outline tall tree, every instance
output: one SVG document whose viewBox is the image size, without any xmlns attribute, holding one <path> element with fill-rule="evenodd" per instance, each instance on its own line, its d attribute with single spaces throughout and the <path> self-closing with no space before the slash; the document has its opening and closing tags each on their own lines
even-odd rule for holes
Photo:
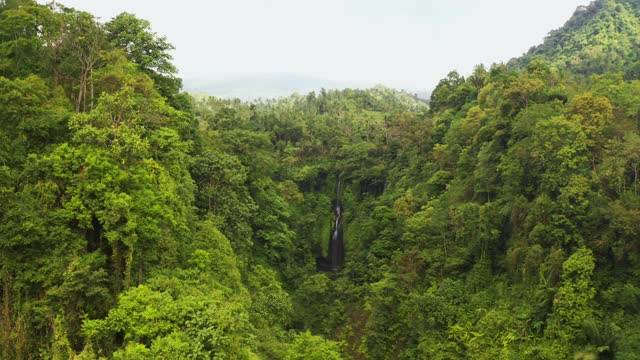
<svg viewBox="0 0 640 360">
<path fill-rule="evenodd" d="M 172 58 L 170 51 L 174 49 L 164 36 L 159 36 L 151 30 L 150 24 L 147 20 L 139 19 L 134 15 L 126 12 L 118 15 L 105 25 L 108 39 L 113 46 L 124 50 L 127 56 L 133 63 L 138 64 L 143 71 L 152 77 L 162 95 L 169 97 L 177 94 L 181 87 L 181 80 L 176 77 L 177 70 L 171 62 Z"/>
</svg>

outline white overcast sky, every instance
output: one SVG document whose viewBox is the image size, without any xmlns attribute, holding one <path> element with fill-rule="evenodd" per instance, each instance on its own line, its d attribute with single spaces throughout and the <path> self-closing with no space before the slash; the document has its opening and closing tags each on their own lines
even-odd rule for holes
<svg viewBox="0 0 640 360">
<path fill-rule="evenodd" d="M 540 43 L 550 30 L 560 27 L 570 17 L 577 6 L 589 4 L 589 0 L 302 0 L 177 0 L 57 0 L 62 4 L 90 12 L 106 21 L 124 10 L 150 21 L 154 31 L 167 37 L 176 47 L 174 59 L 182 77 L 221 80 L 270 74 L 294 74 L 365 86 L 375 84 L 408 89 L 430 89 L 452 69 L 468 74 L 476 64 L 506 61 L 525 52 L 533 45 Z"/>
</svg>

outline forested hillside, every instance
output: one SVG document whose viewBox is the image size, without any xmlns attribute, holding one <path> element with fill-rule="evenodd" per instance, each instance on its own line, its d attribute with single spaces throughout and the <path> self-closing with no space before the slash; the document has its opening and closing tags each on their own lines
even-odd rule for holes
<svg viewBox="0 0 640 360">
<path fill-rule="evenodd" d="M 591 3 L 587 6 L 580 6 L 569 21 L 561 28 L 550 32 L 542 45 L 532 47 L 524 56 L 510 60 L 510 65 L 522 70 L 533 58 L 542 58 L 562 70 L 568 70 L 575 74 L 581 75 L 586 79 L 593 74 L 600 74 L 606 72 L 623 72 L 626 78 L 639 79 L 640 73 L 640 2 L 636 0 L 599 0 Z"/>
<path fill-rule="evenodd" d="M 389 88 L 330 90 L 253 103 L 183 94 L 170 55 L 171 45 L 145 21 L 124 13 L 103 24 L 86 12 L 22 0 L 10 0 L 0 4 L 0 273 L 2 305 L 0 316 L 0 358 L 5 359 L 565 359 L 640 359 L 640 81 L 633 73 L 640 21 L 637 0 L 600 0 L 577 12 L 564 28 L 551 33 L 545 43 L 511 65 L 478 66 L 467 78 L 453 71 L 435 88 L 429 105 Z M 342 223 L 345 257 L 340 271 L 319 271 L 337 223 Z M 605 37 L 585 36 L 595 25 L 611 30 Z M 583 57 L 597 47 L 600 51 L 601 64 Z"/>
</svg>

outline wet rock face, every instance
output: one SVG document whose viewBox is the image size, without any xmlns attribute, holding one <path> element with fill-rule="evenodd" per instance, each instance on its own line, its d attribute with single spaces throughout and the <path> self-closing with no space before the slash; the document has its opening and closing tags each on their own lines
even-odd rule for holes
<svg viewBox="0 0 640 360">
<path fill-rule="evenodd" d="M 330 238 L 328 256 L 326 257 L 321 257 L 317 259 L 318 271 L 338 271 L 342 269 L 344 265 L 344 244 L 342 222 L 342 206 L 340 197 L 341 183 L 340 176 L 337 177 L 336 198 L 334 205 L 334 214 L 335 218 Z"/>
</svg>

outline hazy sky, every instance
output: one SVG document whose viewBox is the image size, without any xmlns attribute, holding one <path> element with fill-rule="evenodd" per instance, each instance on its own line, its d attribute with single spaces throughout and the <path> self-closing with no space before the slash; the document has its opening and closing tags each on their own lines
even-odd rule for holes
<svg viewBox="0 0 640 360">
<path fill-rule="evenodd" d="M 505 61 L 526 51 L 530 46 L 540 43 L 550 30 L 560 27 L 571 15 L 577 6 L 589 4 L 588 0 L 283 0 L 183 0 L 179 1 L 137 0 L 58 0 L 63 4 L 91 12 L 105 21 L 125 10 L 150 21 L 154 31 L 167 37 L 177 48 L 173 55 L 182 77 L 218 80 L 277 73 L 301 75 L 364 86 L 378 84 L 407 89 L 430 89 L 452 69 L 467 75 L 475 64 Z"/>
</svg>

